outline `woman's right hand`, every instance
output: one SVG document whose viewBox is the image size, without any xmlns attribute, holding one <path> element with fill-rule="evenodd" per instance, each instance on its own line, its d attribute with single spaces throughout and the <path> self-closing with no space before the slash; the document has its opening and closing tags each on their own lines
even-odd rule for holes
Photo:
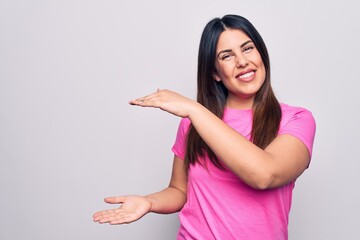
<svg viewBox="0 0 360 240">
<path fill-rule="evenodd" d="M 146 214 L 151 210 L 151 204 L 146 197 L 134 195 L 130 195 L 128 196 L 109 197 L 104 199 L 105 202 L 111 204 L 120 204 L 122 205 L 118 208 L 100 211 L 94 214 L 93 217 L 94 222 L 114 224 L 121 224 L 134 222 L 142 217 Z"/>
<path fill-rule="evenodd" d="M 201 105 L 195 101 L 181 95 L 175 92 L 166 89 L 162 90 L 158 89 L 155 93 L 142 97 L 130 101 L 129 104 L 137 106 L 159 108 L 164 111 L 168 112 L 176 116 L 180 117 L 185 118 L 189 117 L 191 110 L 195 107 Z"/>
</svg>

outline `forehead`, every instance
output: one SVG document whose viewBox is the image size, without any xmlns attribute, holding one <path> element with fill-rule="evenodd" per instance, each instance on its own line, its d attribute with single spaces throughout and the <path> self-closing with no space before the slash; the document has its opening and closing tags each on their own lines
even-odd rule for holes
<svg viewBox="0 0 360 240">
<path fill-rule="evenodd" d="M 226 49 L 232 49 L 237 47 L 237 48 L 247 41 L 251 40 L 243 31 L 236 29 L 228 29 L 221 33 L 217 44 L 217 51 L 220 51 Z"/>
</svg>

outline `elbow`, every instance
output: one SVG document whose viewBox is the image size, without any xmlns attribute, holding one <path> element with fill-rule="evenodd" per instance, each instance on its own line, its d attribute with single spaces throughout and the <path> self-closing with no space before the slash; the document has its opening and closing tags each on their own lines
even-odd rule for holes
<svg viewBox="0 0 360 240">
<path fill-rule="evenodd" d="M 274 188 L 274 181 L 275 177 L 271 174 L 263 174 L 260 176 L 258 176 L 251 179 L 248 183 L 249 186 L 257 190 L 265 190 Z"/>
</svg>

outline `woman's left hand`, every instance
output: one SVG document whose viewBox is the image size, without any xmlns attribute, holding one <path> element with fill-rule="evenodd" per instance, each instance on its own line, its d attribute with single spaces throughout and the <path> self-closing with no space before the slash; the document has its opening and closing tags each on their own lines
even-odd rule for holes
<svg viewBox="0 0 360 240">
<path fill-rule="evenodd" d="M 144 107 L 150 107 L 159 108 L 164 111 L 166 111 L 174 115 L 185 118 L 189 116 L 194 107 L 200 105 L 195 101 L 185 97 L 175 92 L 166 89 L 162 90 L 158 89 L 156 92 L 147 96 L 139 98 L 129 101 L 129 104 Z"/>
</svg>

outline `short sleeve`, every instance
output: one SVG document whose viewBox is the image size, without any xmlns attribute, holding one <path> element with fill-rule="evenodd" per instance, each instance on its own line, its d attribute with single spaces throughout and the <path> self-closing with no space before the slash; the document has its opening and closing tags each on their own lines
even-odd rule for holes
<svg viewBox="0 0 360 240">
<path fill-rule="evenodd" d="M 182 159 L 186 158 L 185 157 L 186 148 L 186 144 L 187 134 L 189 129 L 190 123 L 191 123 L 189 119 L 185 118 L 183 118 L 180 122 L 177 133 L 176 137 L 175 142 L 172 148 L 172 152 L 177 156 Z"/>
<path fill-rule="evenodd" d="M 292 111 L 283 113 L 283 118 L 280 127 L 279 131 L 279 135 L 284 134 L 288 134 L 293 136 L 297 138 L 303 142 L 306 146 L 311 156 L 313 147 L 314 140 L 316 129 L 316 123 L 314 118 L 311 112 L 306 109 L 302 108 L 296 108 Z"/>
</svg>

